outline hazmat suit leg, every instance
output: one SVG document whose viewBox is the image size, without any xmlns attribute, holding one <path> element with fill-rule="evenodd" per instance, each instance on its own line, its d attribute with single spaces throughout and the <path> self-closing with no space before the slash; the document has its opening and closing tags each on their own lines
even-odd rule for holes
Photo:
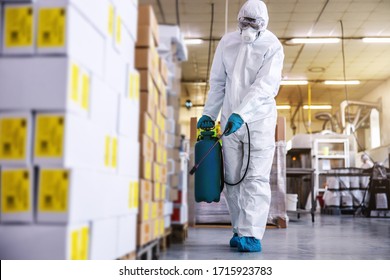
<svg viewBox="0 0 390 280">
<path fill-rule="evenodd" d="M 240 236 L 254 237 L 261 240 L 264 234 L 269 210 L 271 195 L 269 180 L 273 160 L 275 145 L 274 135 L 275 133 L 276 117 L 274 116 L 257 121 L 248 124 L 251 136 L 250 155 L 250 161 L 248 171 L 246 176 L 242 183 L 236 186 L 232 186 L 226 185 L 226 197 L 231 215 L 233 228 Z M 223 143 L 225 167 L 225 181 L 232 183 L 237 182 L 245 172 L 248 156 L 248 147 L 249 143 L 246 126 L 244 125 L 235 134 L 232 140 L 229 136 L 225 138 Z M 235 142 L 236 147 L 232 147 Z M 224 146 L 228 142 L 227 147 Z"/>
</svg>

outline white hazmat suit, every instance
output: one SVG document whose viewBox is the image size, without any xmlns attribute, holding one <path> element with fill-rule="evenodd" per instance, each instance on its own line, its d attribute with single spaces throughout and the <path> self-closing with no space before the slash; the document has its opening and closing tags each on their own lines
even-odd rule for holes
<svg viewBox="0 0 390 280">
<path fill-rule="evenodd" d="M 250 163 L 247 175 L 239 185 L 233 186 L 225 185 L 225 195 L 232 221 L 233 230 L 239 237 L 246 236 L 261 240 L 265 230 L 269 210 L 271 195 L 269 180 L 270 172 L 273 160 L 275 141 L 274 137 L 277 115 L 275 97 L 278 92 L 281 79 L 284 56 L 282 45 L 274 34 L 266 29 L 268 24 L 268 12 L 265 4 L 259 0 L 248 0 L 242 7 L 237 18 L 247 17 L 261 20 L 262 24 L 259 35 L 253 43 L 244 43 L 240 31 L 225 34 L 219 43 L 214 57 L 210 75 L 210 89 L 203 113 L 215 121 L 222 107 L 221 124 L 224 129 L 227 120 L 232 113 L 238 114 L 248 125 L 250 132 Z M 223 138 L 223 147 L 225 167 L 225 180 L 230 183 L 236 183 L 244 174 L 248 158 L 248 138 L 246 126 L 244 124 L 237 132 Z"/>
</svg>

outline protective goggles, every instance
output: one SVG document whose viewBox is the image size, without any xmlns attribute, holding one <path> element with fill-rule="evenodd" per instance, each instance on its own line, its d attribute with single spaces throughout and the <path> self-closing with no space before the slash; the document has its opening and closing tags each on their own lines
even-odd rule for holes
<svg viewBox="0 0 390 280">
<path fill-rule="evenodd" d="M 240 17 L 239 20 L 238 25 L 240 29 L 244 30 L 250 27 L 258 31 L 259 30 L 262 28 L 263 24 L 263 22 L 262 21 L 258 19 L 253 19 L 244 17 Z"/>
</svg>

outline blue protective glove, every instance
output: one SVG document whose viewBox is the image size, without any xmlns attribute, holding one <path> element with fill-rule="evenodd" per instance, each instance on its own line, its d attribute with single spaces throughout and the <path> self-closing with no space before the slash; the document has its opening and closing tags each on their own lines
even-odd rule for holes
<svg viewBox="0 0 390 280">
<path fill-rule="evenodd" d="M 214 127 L 215 126 L 215 122 L 208 116 L 207 115 L 203 115 L 199 120 L 197 124 L 197 128 L 206 129 L 210 129 Z"/>
<path fill-rule="evenodd" d="M 230 130 L 229 130 L 224 134 L 227 136 L 235 132 L 242 126 L 244 122 L 242 118 L 237 114 L 233 113 L 229 118 L 224 131 L 230 127 L 228 126 L 231 126 Z"/>
</svg>

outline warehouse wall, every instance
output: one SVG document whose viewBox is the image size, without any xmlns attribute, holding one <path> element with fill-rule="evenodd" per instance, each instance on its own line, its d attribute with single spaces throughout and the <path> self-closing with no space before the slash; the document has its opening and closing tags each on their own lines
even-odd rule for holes
<svg viewBox="0 0 390 280">
<path fill-rule="evenodd" d="M 390 122 L 390 111 L 385 109 L 390 103 L 390 79 L 389 79 L 383 83 L 371 92 L 366 95 L 362 100 L 363 101 L 372 102 L 376 102 L 380 100 L 382 104 L 382 112 L 380 112 L 380 118 L 381 138 L 381 146 L 386 146 L 390 145 L 390 134 L 388 131 L 388 125 Z"/>
</svg>

